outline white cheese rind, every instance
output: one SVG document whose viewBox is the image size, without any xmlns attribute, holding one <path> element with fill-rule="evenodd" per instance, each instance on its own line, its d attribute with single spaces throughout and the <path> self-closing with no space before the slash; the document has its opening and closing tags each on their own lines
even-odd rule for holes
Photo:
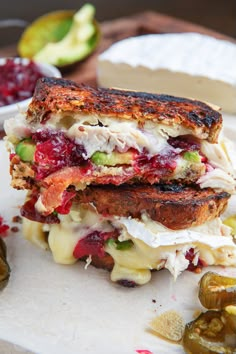
<svg viewBox="0 0 236 354">
<path fill-rule="evenodd" d="M 236 57 L 236 45 L 230 42 L 195 33 L 183 33 L 179 34 L 155 34 L 129 38 L 116 43 L 98 57 L 97 76 L 98 84 L 103 87 L 114 87 L 134 90 L 168 94 L 199 99 L 200 100 L 211 102 L 219 106 L 224 110 L 230 112 L 236 112 L 236 69 L 235 65 Z"/>
</svg>

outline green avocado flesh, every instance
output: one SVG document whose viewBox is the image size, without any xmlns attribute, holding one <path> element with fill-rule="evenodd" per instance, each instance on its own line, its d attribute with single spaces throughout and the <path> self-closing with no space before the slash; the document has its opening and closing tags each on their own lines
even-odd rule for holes
<svg viewBox="0 0 236 354">
<path fill-rule="evenodd" d="M 54 43 L 63 39 L 70 29 L 73 21 L 73 17 L 74 11 L 67 11 L 56 11 L 52 13 L 47 14 L 39 18 L 28 27 L 23 34 L 19 42 L 18 47 L 18 51 L 21 57 L 24 57 L 32 59 L 48 42 Z"/>
<path fill-rule="evenodd" d="M 133 155 L 131 152 L 121 153 L 117 152 L 113 152 L 109 154 L 102 152 L 97 151 L 97 152 L 94 153 L 91 158 L 92 162 L 97 165 L 102 165 L 113 166 L 127 164 L 131 164 Z"/>
<path fill-rule="evenodd" d="M 107 242 L 108 246 L 114 247 L 113 246 L 118 250 L 123 251 L 130 249 L 134 244 L 132 240 L 128 240 L 122 241 L 112 239 L 108 239 Z"/>
<path fill-rule="evenodd" d="M 90 55 L 99 42 L 100 36 L 99 26 L 95 19 L 95 7 L 91 4 L 87 3 L 82 6 L 80 10 L 76 12 L 70 11 L 58 11 L 47 14 L 41 17 L 30 25 L 23 34 L 20 40 L 18 47 L 19 54 L 23 57 L 30 58 L 40 63 L 46 63 L 54 65 L 58 67 L 65 67 L 81 60 Z"/>
<path fill-rule="evenodd" d="M 190 162 L 197 163 L 201 162 L 201 157 L 197 151 L 187 151 L 189 152 L 185 152 L 183 156 L 184 159 Z"/>
<path fill-rule="evenodd" d="M 36 150 L 35 144 L 29 139 L 25 139 L 18 143 L 15 150 L 17 155 L 21 158 L 22 161 L 27 162 L 32 162 L 34 158 L 35 148 Z"/>
</svg>

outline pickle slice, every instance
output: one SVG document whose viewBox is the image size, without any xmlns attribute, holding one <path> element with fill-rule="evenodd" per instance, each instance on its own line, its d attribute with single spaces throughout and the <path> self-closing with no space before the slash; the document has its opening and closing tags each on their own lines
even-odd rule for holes
<svg viewBox="0 0 236 354">
<path fill-rule="evenodd" d="M 226 277 L 213 272 L 208 272 L 203 275 L 200 281 L 199 292 L 198 296 L 201 303 L 205 308 L 210 309 L 222 309 L 229 305 L 236 305 L 236 278 Z"/>
<path fill-rule="evenodd" d="M 7 254 L 6 245 L 2 238 L 0 236 L 0 257 L 2 258 L 6 258 L 6 252 Z"/>
<path fill-rule="evenodd" d="M 231 354 L 236 353 L 236 316 L 229 314 L 224 310 L 220 311 L 213 311 L 211 310 L 201 314 L 197 319 L 191 322 L 186 325 L 183 337 L 183 346 L 186 352 L 186 353 L 197 354 L 207 354 L 212 353 Z"/>
<path fill-rule="evenodd" d="M 7 262 L 6 257 L 6 247 L 5 243 L 0 236 L 0 290 L 2 290 L 6 285 L 8 281 L 10 274 L 10 268 Z"/>
</svg>

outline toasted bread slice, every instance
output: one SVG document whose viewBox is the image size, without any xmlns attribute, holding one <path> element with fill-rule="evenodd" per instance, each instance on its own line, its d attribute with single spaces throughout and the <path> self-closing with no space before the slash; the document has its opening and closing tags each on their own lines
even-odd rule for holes
<svg viewBox="0 0 236 354">
<path fill-rule="evenodd" d="M 103 186 L 95 185 L 88 186 L 86 189 L 75 191 L 72 187 L 69 193 L 74 194 L 73 203 L 75 209 L 81 205 L 89 204 L 95 207 L 98 213 L 106 217 L 126 217 L 130 218 L 141 219 L 144 213 L 153 220 L 162 224 L 166 227 L 173 230 L 178 230 L 200 225 L 221 215 L 225 209 L 230 196 L 227 192 L 216 192 L 209 188 L 205 189 L 201 189 L 196 187 L 177 185 L 129 185 L 125 184 L 120 186 L 108 185 Z M 39 221 L 38 209 L 32 210 L 36 201 L 34 193 L 29 192 L 27 198 L 26 202 L 21 209 L 22 215 L 33 221 Z M 40 222 L 44 223 L 55 223 L 54 218 L 49 221 L 50 215 L 40 215 Z M 30 213 L 29 212 L 29 203 L 27 202 L 32 199 Z"/>
<path fill-rule="evenodd" d="M 33 98 L 27 113 L 27 119 L 31 124 L 35 124 L 39 123 L 44 124 L 48 121 L 56 114 L 62 119 L 66 116 L 69 123 L 69 117 L 79 121 L 81 116 L 88 115 L 88 116 L 107 117 L 125 120 L 135 120 L 141 125 L 148 121 L 152 121 L 156 123 L 160 123 L 170 127 L 181 126 L 200 139 L 207 139 L 209 142 L 216 143 L 222 124 L 222 117 L 220 113 L 204 103 L 199 101 L 171 96 L 113 89 L 95 88 L 77 84 L 69 80 L 52 78 L 43 78 L 38 81 Z"/>
<path fill-rule="evenodd" d="M 104 255 L 106 256 L 100 257 L 93 255 L 91 258 L 91 264 L 95 267 L 101 269 L 107 270 L 108 271 L 112 271 L 114 264 L 114 260 L 111 255 L 107 254 Z M 85 260 L 84 258 L 83 260 Z"/>
<path fill-rule="evenodd" d="M 168 228 L 175 230 L 183 229 L 195 226 L 200 225 L 217 217 L 225 210 L 230 194 L 223 192 L 216 192 L 211 189 L 200 189 L 188 186 L 174 185 L 125 185 L 117 186 L 108 185 L 104 186 L 89 186 L 81 192 L 79 190 L 76 197 L 79 203 L 90 203 L 95 206 L 99 214 L 105 215 L 130 217 L 139 219 L 144 211 L 151 219 L 159 222 Z"/>
<path fill-rule="evenodd" d="M 81 204 L 93 205 L 99 214 L 106 216 L 128 217 L 132 218 L 141 219 L 144 213 L 153 220 L 162 224 L 166 227 L 173 230 L 178 230 L 200 225 L 217 217 L 225 210 L 230 194 L 223 192 L 216 192 L 211 189 L 200 189 L 188 186 L 172 185 L 124 185 L 118 186 L 108 185 L 106 186 L 89 186 L 83 190 L 75 191 L 71 188 L 70 192 L 74 194 L 73 201 L 75 208 Z M 22 208 L 22 214 L 33 221 L 39 221 L 39 217 L 37 209 L 33 213 L 34 204 L 36 201 L 34 192 L 31 197 L 29 192 L 27 200 L 34 199 L 34 202 L 30 203 L 31 207 L 30 214 L 28 208 L 28 201 Z M 53 219 L 49 222 L 48 217 L 55 214 L 45 215 L 40 215 L 40 221 L 47 223 L 54 223 Z"/>
</svg>

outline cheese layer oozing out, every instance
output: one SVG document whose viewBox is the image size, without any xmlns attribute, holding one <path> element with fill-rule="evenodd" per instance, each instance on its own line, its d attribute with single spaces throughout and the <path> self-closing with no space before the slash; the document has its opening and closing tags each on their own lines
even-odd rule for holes
<svg viewBox="0 0 236 354">
<path fill-rule="evenodd" d="M 156 124 L 147 120 L 141 129 L 136 121 L 130 121 L 120 120 L 108 117 L 84 116 L 76 115 L 72 116 L 64 114 L 54 114 L 43 128 L 63 131 L 69 137 L 75 140 L 76 143 L 83 145 L 85 149 L 84 158 L 88 160 L 95 152 L 100 151 L 108 154 L 115 150 L 121 152 L 125 152 L 132 147 L 141 153 L 144 149 L 149 156 L 166 153 L 173 151 L 180 152 L 182 149 L 175 149 L 167 143 L 168 138 L 193 133 L 189 130 L 179 125 L 168 126 L 164 124 Z M 236 167 L 231 158 L 234 153 L 232 148 L 225 138 L 221 137 L 218 144 L 211 144 L 205 140 L 201 140 L 201 151 L 206 157 L 210 167 L 206 173 L 204 165 L 201 163 L 192 165 L 182 158 L 178 158 L 178 164 L 173 178 L 178 179 L 185 178 L 185 172 L 187 168 L 194 168 L 193 165 L 202 171 L 202 175 L 197 182 L 201 188 L 211 188 L 224 190 L 230 193 L 234 193 L 236 184 L 234 178 Z M 7 120 L 4 127 L 8 137 L 8 142 L 13 145 L 12 152 L 14 152 L 14 145 L 22 139 L 31 136 L 33 132 L 42 129 L 41 125 L 30 126 L 26 121 L 24 115 L 20 115 L 14 119 Z M 108 171 L 112 170 L 112 174 L 117 174 L 122 173 L 122 169 L 113 167 Z M 205 139 L 196 128 L 195 136 L 201 139 Z M 99 126 L 100 122 L 104 126 Z"/>
<path fill-rule="evenodd" d="M 111 273 L 111 277 L 112 281 L 124 280 L 129 280 L 141 285 L 147 283 L 151 277 L 151 270 L 165 268 L 169 270 L 175 278 L 188 267 L 189 263 L 185 256 L 190 249 L 194 249 L 194 255 L 193 264 L 197 266 L 199 258 L 208 265 L 213 265 L 234 266 L 236 263 L 236 245 L 233 238 L 230 234 L 231 228 L 222 224 L 220 218 L 215 219 L 200 226 L 178 231 L 173 231 L 150 219 L 147 215 L 143 214 L 142 219 L 138 220 L 130 218 L 118 217 L 107 219 L 98 214 L 94 208 L 85 208 L 81 207 L 74 210 L 72 209 L 69 215 L 60 216 L 61 224 L 47 225 L 37 224 L 33 238 L 32 226 L 35 222 L 24 219 L 24 236 L 43 248 L 45 248 L 45 239 L 42 234 L 42 230 L 48 233 L 48 244 L 53 256 L 55 262 L 63 264 L 72 264 L 77 261 L 73 254 L 77 242 L 93 231 L 110 232 L 115 228 L 120 230 L 119 241 L 132 240 L 134 245 L 126 250 L 118 250 L 113 243 L 105 243 L 105 251 L 113 257 L 114 261 L 114 267 Z"/>
</svg>

